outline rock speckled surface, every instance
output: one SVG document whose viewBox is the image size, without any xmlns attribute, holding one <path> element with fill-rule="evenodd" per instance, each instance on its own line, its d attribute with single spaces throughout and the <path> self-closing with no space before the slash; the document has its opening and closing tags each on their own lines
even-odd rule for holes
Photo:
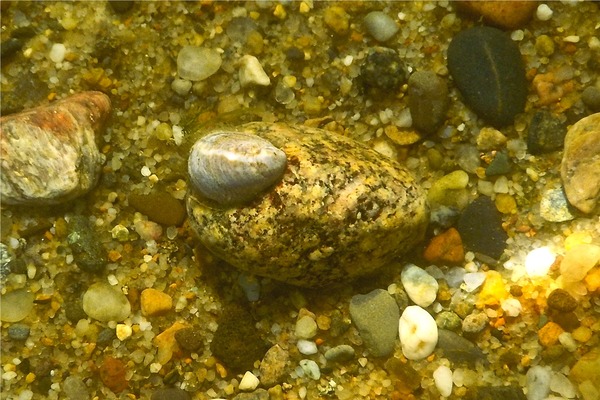
<svg viewBox="0 0 600 400">
<path fill-rule="evenodd" d="M 564 143 L 564 151 L 561 169 L 561 175 L 567 198 L 572 205 L 585 213 L 591 213 L 596 209 L 600 196 L 600 112 L 581 119 L 568 130 Z"/>
<path fill-rule="evenodd" d="M 219 208 L 191 192 L 187 201 L 190 221 L 202 243 L 214 253 L 234 266 L 252 273 L 301 286 L 314 287 L 336 283 L 373 272 L 396 257 L 412 248 L 422 237 L 428 221 L 428 210 L 424 195 L 411 176 L 403 167 L 355 141 L 334 133 L 313 128 L 277 124 L 253 123 L 237 128 L 267 139 L 287 153 L 288 165 L 282 181 L 264 196 L 246 206 L 231 208 Z"/>
<path fill-rule="evenodd" d="M 0 177 L 1 199 L 3 204 L 36 205 L 50 205 L 67 201 L 86 193 L 97 183 L 104 158 L 96 144 L 96 134 L 107 118 L 111 108 L 109 97 L 99 92 L 82 92 L 46 106 L 42 106 L 16 114 L 3 117 L 0 122 L 0 156 L 2 160 Z"/>
</svg>

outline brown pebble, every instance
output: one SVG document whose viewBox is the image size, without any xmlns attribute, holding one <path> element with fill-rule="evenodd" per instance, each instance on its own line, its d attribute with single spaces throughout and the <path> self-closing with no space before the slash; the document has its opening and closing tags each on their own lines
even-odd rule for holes
<svg viewBox="0 0 600 400">
<path fill-rule="evenodd" d="M 128 386 L 128 382 L 125 376 L 127 371 L 125 363 L 119 359 L 109 356 L 104 359 L 102 364 L 99 368 L 99 372 L 100 378 L 104 385 L 115 393 L 123 392 Z"/>
<path fill-rule="evenodd" d="M 202 340 L 203 338 L 200 331 L 196 328 L 189 327 L 181 329 L 175 332 L 174 336 L 181 349 L 191 352 L 196 352 L 201 346 L 203 342 Z"/>
<path fill-rule="evenodd" d="M 538 5 L 536 1 L 459 1 L 455 3 L 459 9 L 477 18 L 482 17 L 488 24 L 496 26 L 500 28 L 509 29 L 515 29 L 524 26 L 530 20 Z"/>
<path fill-rule="evenodd" d="M 140 300 L 142 315 L 147 316 L 155 316 L 162 315 L 166 313 L 171 310 L 173 302 L 171 296 L 158 290 L 152 288 L 148 288 L 142 291 Z"/>
<path fill-rule="evenodd" d="M 576 309 L 578 304 L 576 299 L 572 296 L 564 289 L 556 289 L 551 292 L 547 299 L 547 303 L 549 307 L 563 312 L 568 312 L 572 311 Z"/>
<path fill-rule="evenodd" d="M 149 220 L 168 226 L 180 226 L 186 218 L 186 211 L 182 201 L 176 199 L 166 192 L 155 192 L 148 194 L 136 194 L 132 193 L 128 197 L 129 204 L 137 211 L 148 216 Z"/>
<path fill-rule="evenodd" d="M 460 263 L 464 261 L 464 249 L 459 232 L 455 228 L 451 228 L 446 231 L 434 237 L 424 252 L 424 258 L 428 261 L 434 263 L 438 262 L 454 264 Z"/>
</svg>

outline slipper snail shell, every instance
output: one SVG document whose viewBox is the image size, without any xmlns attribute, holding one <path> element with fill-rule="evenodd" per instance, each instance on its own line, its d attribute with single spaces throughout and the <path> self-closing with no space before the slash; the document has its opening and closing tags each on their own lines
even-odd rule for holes
<svg viewBox="0 0 600 400">
<path fill-rule="evenodd" d="M 268 141 L 255 135 L 241 132 L 224 132 L 212 133 L 199 139 L 192 147 L 188 161 L 188 170 L 192 186 L 205 197 L 223 206 L 246 203 L 252 200 L 281 179 L 286 168 L 287 163 L 286 154 Z"/>
</svg>

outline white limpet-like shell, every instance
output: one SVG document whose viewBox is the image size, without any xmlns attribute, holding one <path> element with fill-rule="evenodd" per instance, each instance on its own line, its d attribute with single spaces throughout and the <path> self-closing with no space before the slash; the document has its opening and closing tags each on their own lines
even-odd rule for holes
<svg viewBox="0 0 600 400">
<path fill-rule="evenodd" d="M 270 142 L 255 135 L 241 132 L 215 132 L 201 138 L 192 147 L 188 162 L 188 170 L 192 186 L 205 197 L 223 205 L 230 205 L 248 202 L 279 181 L 283 176 L 287 163 L 286 154 Z"/>
<path fill-rule="evenodd" d="M 438 340 L 438 330 L 437 325 L 433 317 L 424 309 L 418 306 L 414 305 L 405 308 L 400 318 L 399 325 L 399 338 L 401 343 L 403 355 L 410 360 L 420 360 L 429 356 L 434 350 Z"/>
</svg>

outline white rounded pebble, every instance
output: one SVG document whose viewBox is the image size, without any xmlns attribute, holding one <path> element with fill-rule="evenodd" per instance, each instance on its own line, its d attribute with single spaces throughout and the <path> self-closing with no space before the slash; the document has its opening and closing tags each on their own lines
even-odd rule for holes
<svg viewBox="0 0 600 400">
<path fill-rule="evenodd" d="M 399 28 L 393 19 L 386 14 L 380 11 L 372 11 L 363 19 L 367 30 L 378 42 L 385 42 L 395 35 Z"/>
<path fill-rule="evenodd" d="M 448 397 L 451 395 L 453 386 L 452 372 L 448 366 L 440 365 L 433 373 L 434 382 L 438 390 L 443 397 Z"/>
<path fill-rule="evenodd" d="M 526 376 L 527 400 L 544 400 L 548 396 L 550 389 L 550 381 L 551 377 L 549 368 L 541 366 L 532 366 L 527 372 Z"/>
<path fill-rule="evenodd" d="M 425 310 L 418 306 L 408 306 L 403 312 L 399 322 L 399 335 L 403 353 L 406 358 L 412 360 L 420 360 L 430 355 L 434 350 L 438 340 L 438 329 L 434 318 Z"/>
<path fill-rule="evenodd" d="M 244 87 L 251 85 L 267 86 L 271 84 L 270 79 L 264 70 L 258 59 L 255 57 L 250 55 L 246 55 L 241 58 L 241 67 L 239 71 L 239 78 L 241 86 Z"/>
<path fill-rule="evenodd" d="M 435 279 L 424 270 L 413 264 L 406 265 L 401 274 L 401 281 L 408 296 L 414 303 L 422 307 L 426 307 L 432 304 L 436 298 L 439 285 Z"/>
<path fill-rule="evenodd" d="M 309 339 L 313 337 L 317 334 L 317 325 L 315 321 L 311 316 L 305 315 L 299 319 L 296 323 L 295 332 L 296 336 L 301 339 Z"/>
<path fill-rule="evenodd" d="M 501 307 L 505 314 L 506 315 L 510 317 L 517 317 L 520 313 L 522 310 L 522 306 L 519 300 L 514 298 L 509 298 L 501 302 Z"/>
<path fill-rule="evenodd" d="M 302 360 L 301 360 L 299 364 L 306 376 L 310 378 L 315 380 L 319 380 L 320 378 L 320 369 L 316 362 L 312 360 L 304 359 Z"/>
<path fill-rule="evenodd" d="M 174 92 L 181 96 L 184 96 L 188 94 L 192 87 L 192 82 L 189 80 L 182 79 L 178 78 L 175 78 L 171 84 L 171 87 Z"/>
<path fill-rule="evenodd" d="M 553 15 L 553 11 L 547 4 L 543 3 L 538 6 L 536 12 L 536 18 L 542 21 L 546 21 L 549 20 L 552 16 Z"/>
<path fill-rule="evenodd" d="M 128 317 L 131 311 L 131 306 L 128 299 L 119 289 L 115 288 L 104 282 L 100 282 L 90 286 L 83 296 L 82 307 L 85 313 L 92 318 L 103 322 L 114 321 L 121 321 Z"/>
<path fill-rule="evenodd" d="M 316 343 L 312 341 L 302 339 L 297 342 L 297 347 L 300 353 L 305 355 L 309 355 L 316 354 L 318 350 L 317 347 Z"/>
<path fill-rule="evenodd" d="M 222 60 L 219 52 L 214 49 L 192 46 L 185 46 L 178 52 L 177 63 L 177 70 L 180 77 L 192 81 L 201 81 L 211 76 L 217 72 L 221 66 Z"/>
<path fill-rule="evenodd" d="M 53 44 L 49 54 L 49 59 L 55 63 L 58 63 L 63 62 L 66 54 L 66 48 L 64 44 L 60 43 L 57 43 Z"/>
<path fill-rule="evenodd" d="M 530 277 L 539 276 L 546 276 L 550 268 L 553 264 L 556 258 L 556 256 L 548 247 L 544 246 L 531 250 L 527 255 L 525 259 L 525 268 L 527 273 Z"/>
<path fill-rule="evenodd" d="M 246 371 L 239 384 L 239 389 L 243 391 L 251 391 L 255 390 L 258 386 L 260 382 L 258 378 L 251 372 L 250 371 Z"/>
<path fill-rule="evenodd" d="M 482 272 L 475 272 L 471 273 L 466 273 L 463 278 L 465 284 L 463 288 L 466 292 L 470 293 L 480 287 L 484 282 L 486 277 L 486 273 Z"/>
</svg>

